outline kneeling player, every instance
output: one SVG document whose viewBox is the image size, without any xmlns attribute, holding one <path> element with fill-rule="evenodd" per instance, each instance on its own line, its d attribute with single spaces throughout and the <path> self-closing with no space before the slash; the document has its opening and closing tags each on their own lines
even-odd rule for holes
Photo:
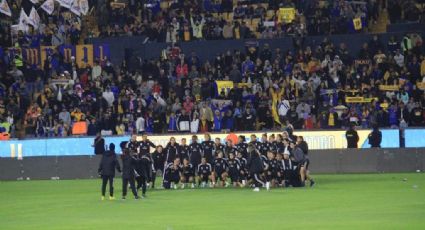
<svg viewBox="0 0 425 230">
<path fill-rule="evenodd" d="M 214 177 L 215 181 L 213 181 L 213 185 L 214 187 L 215 183 L 220 181 L 221 183 L 221 185 L 223 188 L 227 178 L 227 163 L 225 159 L 223 157 L 223 152 L 221 151 L 219 151 L 217 155 L 217 157 L 214 161 Z"/>
<path fill-rule="evenodd" d="M 228 174 L 231 180 L 232 185 L 235 187 L 240 185 L 239 181 L 240 169 L 240 165 L 239 160 L 236 159 L 234 153 L 229 153 L 228 168 Z"/>
<path fill-rule="evenodd" d="M 171 163 L 167 164 L 167 165 L 164 171 L 165 171 L 164 176 L 164 188 L 166 189 L 170 189 L 171 187 L 175 189 L 177 189 L 177 185 L 179 184 L 181 176 L 181 171 L 180 160 L 181 159 L 177 158 Z"/>
<path fill-rule="evenodd" d="M 197 176 L 198 174 L 198 186 L 203 188 L 204 187 L 210 182 L 213 182 L 214 180 L 212 173 L 212 168 L 211 164 L 207 163 L 206 158 L 204 157 L 202 157 L 201 162 L 202 163 L 198 165 Z"/>
<path fill-rule="evenodd" d="M 181 182 L 182 184 L 182 188 L 184 188 L 186 184 L 191 183 L 191 187 L 194 188 L 194 169 L 193 165 L 189 163 L 189 160 L 185 158 L 183 161 L 182 172 Z"/>
</svg>

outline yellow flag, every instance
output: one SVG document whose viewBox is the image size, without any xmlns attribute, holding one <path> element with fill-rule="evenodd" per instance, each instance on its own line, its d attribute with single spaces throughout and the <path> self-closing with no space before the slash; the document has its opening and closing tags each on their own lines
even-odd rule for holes
<svg viewBox="0 0 425 230">
<path fill-rule="evenodd" d="M 356 30 L 360 30 L 362 29 L 362 25 L 361 18 L 355 18 L 353 19 L 354 29 Z"/>
<path fill-rule="evenodd" d="M 292 22 L 295 18 L 295 8 L 280 8 L 279 11 L 278 21 L 279 23 L 282 22 L 288 23 Z"/>
</svg>

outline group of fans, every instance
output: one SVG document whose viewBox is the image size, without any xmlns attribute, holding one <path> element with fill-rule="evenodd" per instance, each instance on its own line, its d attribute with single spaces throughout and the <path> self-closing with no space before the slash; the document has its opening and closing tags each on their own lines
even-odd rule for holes
<svg viewBox="0 0 425 230">
<path fill-rule="evenodd" d="M 139 199 L 138 190 L 142 188 L 142 197 L 146 196 L 147 187 L 155 188 L 155 182 L 157 174 L 162 172 L 162 185 L 164 189 L 219 187 L 251 187 L 258 192 L 263 187 L 268 190 L 272 187 L 303 187 L 308 179 L 310 187 L 315 184 L 314 180 L 310 177 L 308 169 L 309 164 L 308 147 L 302 136 L 295 136 L 290 131 L 282 134 L 272 135 L 263 134 L 260 140 L 254 135 L 250 135 L 250 143 L 246 142 L 245 136 L 239 136 L 237 144 L 228 138 L 223 145 L 221 139 L 217 138 L 213 141 L 208 133 L 204 135 L 204 141 L 199 142 L 197 135 L 193 135 L 190 145 L 184 137 L 178 144 L 175 137 L 171 137 L 169 142 L 165 147 L 153 144 L 144 133 L 141 141 L 137 141 L 137 135 L 132 135 L 130 142 L 122 142 L 120 146 L 122 150 L 122 171 L 115 154 L 115 146 L 111 144 L 109 150 L 104 153 L 100 164 L 99 171 L 103 181 L 102 186 L 102 201 L 105 195 L 107 182 L 109 181 L 110 189 L 110 199 L 114 199 L 113 190 L 113 181 L 116 167 L 122 174 L 123 184 L 122 195 L 125 200 L 129 184 L 135 199 Z M 152 153 L 151 148 L 155 149 Z"/>
</svg>

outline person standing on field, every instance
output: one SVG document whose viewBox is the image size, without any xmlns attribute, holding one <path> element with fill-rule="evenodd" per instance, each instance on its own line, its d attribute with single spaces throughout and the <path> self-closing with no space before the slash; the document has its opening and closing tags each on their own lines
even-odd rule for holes
<svg viewBox="0 0 425 230">
<path fill-rule="evenodd" d="M 347 147 L 348 148 L 358 148 L 358 144 L 359 138 L 357 131 L 356 132 L 354 124 L 350 124 L 350 126 L 348 130 L 346 131 Z"/>
<path fill-rule="evenodd" d="M 370 144 L 372 148 L 380 148 L 381 146 L 382 137 L 382 133 L 377 125 L 375 125 L 372 132 L 370 133 L 368 137 L 369 141 L 369 145 Z"/>
<path fill-rule="evenodd" d="M 109 183 L 109 191 L 110 193 L 109 200 L 114 200 L 114 193 L 113 180 L 115 176 L 115 169 L 121 173 L 121 169 L 115 153 L 115 146 L 112 142 L 109 146 L 109 150 L 104 153 L 101 160 L 99 167 L 98 172 L 102 179 L 102 190 L 101 188 L 102 195 L 101 200 L 105 199 L 106 188 L 108 181 Z"/>
</svg>

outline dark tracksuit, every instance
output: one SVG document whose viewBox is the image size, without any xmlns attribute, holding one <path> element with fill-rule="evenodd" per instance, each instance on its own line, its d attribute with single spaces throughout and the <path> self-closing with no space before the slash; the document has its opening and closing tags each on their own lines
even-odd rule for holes
<svg viewBox="0 0 425 230">
<path fill-rule="evenodd" d="M 168 143 L 165 149 L 166 155 L 166 163 L 173 163 L 176 158 L 179 157 L 179 148 L 178 144 L 170 145 L 172 144 Z"/>
<path fill-rule="evenodd" d="M 213 162 L 214 158 L 214 153 L 213 155 L 214 147 L 214 142 L 212 141 L 204 141 L 203 140 L 202 145 L 204 152 L 204 157 L 205 157 L 207 162 L 211 164 Z"/>
<path fill-rule="evenodd" d="M 153 166 L 155 173 L 154 177 L 153 175 L 152 178 L 152 188 L 155 188 L 156 172 L 160 170 L 163 174 L 164 173 L 164 169 L 165 157 L 164 152 L 159 153 L 159 152 L 156 151 L 152 153 Z"/>
<path fill-rule="evenodd" d="M 142 159 L 147 158 L 145 159 L 149 159 L 149 162 L 145 162 L 147 165 L 148 163 L 148 168 L 146 169 L 147 173 L 147 180 L 149 181 L 153 181 L 152 176 L 153 178 L 153 162 L 151 158 L 150 151 L 150 147 L 154 148 L 156 147 L 151 141 L 147 140 L 145 141 L 143 141 L 139 142 L 139 154 Z"/>
<path fill-rule="evenodd" d="M 113 183 L 113 179 L 115 175 L 115 169 L 117 169 L 121 173 L 121 169 L 115 153 L 114 150 L 107 150 L 109 151 L 105 151 L 102 157 L 99 167 L 98 172 L 101 176 L 102 180 L 102 186 L 101 190 L 102 192 L 102 196 L 105 196 L 106 188 L 106 187 L 109 180 L 109 186 L 110 196 L 113 196 L 114 192 Z"/>
<path fill-rule="evenodd" d="M 164 171 L 163 187 L 166 189 L 170 189 L 171 185 L 171 183 L 178 184 L 180 180 L 181 172 L 181 168 L 182 167 L 178 166 L 175 168 L 173 163 L 168 163 L 165 167 Z"/>
<path fill-rule="evenodd" d="M 180 162 L 183 162 L 184 159 L 188 159 L 189 161 L 189 151 L 190 149 L 188 145 L 180 145 L 179 148 L 179 152 Z"/>
<path fill-rule="evenodd" d="M 369 135 L 368 137 L 369 141 L 369 145 L 370 144 L 372 148 L 379 148 L 381 147 L 382 135 L 381 131 L 377 130 L 373 130 Z"/>
<path fill-rule="evenodd" d="M 256 187 L 262 187 L 264 184 L 264 180 L 263 182 L 261 178 L 261 174 L 263 171 L 263 163 L 259 153 L 258 150 L 255 150 L 250 153 L 250 157 L 247 164 L 248 169 L 251 176 L 254 181 L 255 188 Z"/>
<path fill-rule="evenodd" d="M 358 144 L 359 138 L 357 131 L 353 130 L 354 129 L 350 129 L 346 131 L 347 147 L 348 148 L 358 148 Z"/>
<path fill-rule="evenodd" d="M 137 191 L 135 185 L 135 172 L 137 165 L 137 159 L 129 155 L 123 155 L 121 156 L 122 162 L 122 195 L 124 198 L 127 194 L 127 188 L 130 183 L 130 187 L 134 196 L 137 197 Z"/>
<path fill-rule="evenodd" d="M 201 159 L 203 155 L 203 149 L 201 144 L 197 143 L 191 143 L 189 147 L 189 151 L 190 163 L 193 165 L 198 165 L 201 163 Z"/>
<path fill-rule="evenodd" d="M 144 155 L 140 155 L 137 162 L 137 170 L 136 170 L 139 175 L 136 179 L 137 181 L 137 189 L 143 188 L 142 189 L 142 194 L 145 195 L 146 191 L 147 183 L 149 179 L 149 173 L 151 169 L 151 165 L 150 156 Z"/>
<path fill-rule="evenodd" d="M 236 144 L 236 148 L 238 151 L 239 152 L 242 154 L 243 158 L 247 159 L 249 157 L 247 152 L 248 144 L 244 142 Z"/>
</svg>

